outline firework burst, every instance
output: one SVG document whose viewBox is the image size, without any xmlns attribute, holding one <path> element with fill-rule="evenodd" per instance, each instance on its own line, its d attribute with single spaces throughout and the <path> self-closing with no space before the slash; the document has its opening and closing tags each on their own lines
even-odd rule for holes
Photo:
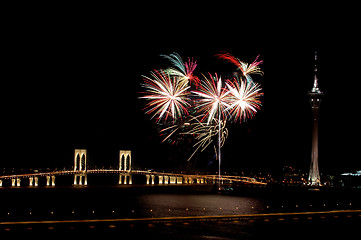
<svg viewBox="0 0 361 240">
<path fill-rule="evenodd" d="M 250 75 L 251 74 L 256 74 L 263 75 L 263 70 L 262 72 L 259 66 L 263 61 L 262 60 L 258 61 L 259 55 L 256 58 L 251 64 L 246 63 L 235 57 L 229 53 L 225 52 L 224 53 L 216 54 L 215 56 L 219 58 L 227 61 L 232 63 L 237 66 L 237 69 L 241 71 L 243 75 L 247 80 L 248 81 L 253 81 Z"/>
<path fill-rule="evenodd" d="M 223 120 L 225 117 L 225 110 L 230 107 L 227 101 L 228 96 L 230 92 L 225 88 L 222 87 L 222 81 L 220 77 L 218 77 L 216 73 L 213 77 L 210 73 L 208 79 L 205 75 L 201 85 L 198 91 L 191 91 L 197 98 L 196 100 L 197 104 L 196 108 L 198 108 L 200 112 L 204 113 L 203 121 L 207 117 L 207 124 L 209 124 L 211 120 L 217 116 L 222 116 Z"/>
<path fill-rule="evenodd" d="M 141 97 L 142 98 L 149 100 L 148 104 L 146 106 L 146 114 L 153 114 L 152 118 L 157 117 L 158 123 L 163 117 L 166 121 L 170 116 L 174 122 L 178 118 L 180 118 L 184 115 L 188 115 L 188 110 L 186 109 L 190 106 L 188 97 L 189 93 L 188 90 L 190 87 L 185 85 L 181 83 L 177 77 L 173 76 L 172 77 L 168 74 L 161 70 L 159 71 L 155 70 L 154 72 L 151 72 L 152 78 L 144 76 L 144 82 L 143 86 L 146 90 L 145 96 Z"/>
<path fill-rule="evenodd" d="M 236 122 L 239 118 L 240 123 L 243 119 L 244 122 L 247 118 L 252 118 L 256 112 L 260 109 L 261 105 L 260 97 L 262 96 L 260 85 L 251 81 L 247 81 L 239 80 L 238 78 L 234 78 L 233 81 L 227 81 L 226 85 L 230 92 L 230 96 L 227 98 L 229 106 L 227 109 L 228 110 L 230 117 L 231 115 Z"/>
<path fill-rule="evenodd" d="M 176 53 L 173 53 L 169 55 L 159 55 L 169 60 L 173 66 L 163 71 L 165 72 L 172 76 L 176 76 L 179 77 L 181 82 L 188 85 L 188 83 L 193 83 L 196 87 L 199 85 L 200 81 L 198 77 L 194 75 L 194 72 L 197 66 L 197 61 L 196 61 L 192 58 L 188 58 L 188 61 L 184 63 L 180 55 Z"/>
</svg>

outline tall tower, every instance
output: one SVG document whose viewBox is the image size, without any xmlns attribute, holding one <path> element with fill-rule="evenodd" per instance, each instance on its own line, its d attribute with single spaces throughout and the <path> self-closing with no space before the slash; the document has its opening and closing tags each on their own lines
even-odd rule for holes
<svg viewBox="0 0 361 240">
<path fill-rule="evenodd" d="M 315 58 L 314 79 L 313 88 L 308 93 L 310 100 L 312 110 L 313 118 L 312 144 L 311 161 L 308 180 L 309 184 L 315 186 L 320 185 L 320 176 L 318 162 L 318 118 L 321 99 L 324 94 L 323 93 L 318 87 L 317 68 L 317 52 L 315 52 Z"/>
</svg>

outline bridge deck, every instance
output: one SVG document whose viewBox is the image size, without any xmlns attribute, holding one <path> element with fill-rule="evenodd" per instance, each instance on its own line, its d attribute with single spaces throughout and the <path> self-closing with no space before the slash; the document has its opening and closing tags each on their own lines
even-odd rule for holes
<svg viewBox="0 0 361 240">
<path fill-rule="evenodd" d="M 238 176 L 222 175 L 220 179 L 218 175 L 201 175 L 191 174 L 177 173 L 159 172 L 139 170 L 133 170 L 129 171 L 125 170 L 107 169 L 92 169 L 94 170 L 79 171 L 69 170 L 59 171 L 32 173 L 20 174 L 6 175 L 0 176 L 0 180 L 3 179 L 26 178 L 35 177 L 53 176 L 58 175 L 63 175 L 82 174 L 86 173 L 87 174 L 92 174 L 111 173 L 116 174 L 127 173 L 145 175 L 168 176 L 188 178 L 194 178 L 192 179 L 202 178 L 210 180 L 216 179 L 217 180 L 224 181 L 243 182 L 255 184 L 266 185 L 266 183 L 261 182 L 257 181 L 253 178 L 250 177 Z"/>
</svg>

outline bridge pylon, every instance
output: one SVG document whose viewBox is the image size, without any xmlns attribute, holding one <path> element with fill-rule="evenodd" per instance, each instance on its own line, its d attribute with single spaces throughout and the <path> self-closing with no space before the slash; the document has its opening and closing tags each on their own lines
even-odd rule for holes
<svg viewBox="0 0 361 240">
<path fill-rule="evenodd" d="M 85 149 L 75 149 L 74 152 L 74 185 L 87 185 L 87 150 Z M 78 179 L 79 177 L 79 181 L 77 181 Z"/>
<path fill-rule="evenodd" d="M 129 150 L 120 150 L 119 153 L 119 170 L 122 171 L 119 175 L 119 184 L 132 184 L 132 166 L 131 151 Z M 124 177 L 124 182 L 123 180 Z"/>
</svg>

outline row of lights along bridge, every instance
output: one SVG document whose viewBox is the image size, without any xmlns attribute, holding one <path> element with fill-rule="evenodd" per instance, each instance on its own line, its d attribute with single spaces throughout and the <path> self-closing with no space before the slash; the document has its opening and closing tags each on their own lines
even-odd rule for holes
<svg viewBox="0 0 361 240">
<path fill-rule="evenodd" d="M 87 149 L 75 149 L 74 154 L 74 166 L 73 170 L 38 171 L 27 173 L 4 175 L 0 176 L 0 186 L 3 186 L 3 181 L 7 180 L 11 180 L 11 187 L 21 187 L 21 180 L 27 178 L 29 182 L 29 186 L 39 186 L 39 177 L 46 177 L 46 186 L 55 186 L 55 177 L 62 175 L 74 175 L 73 185 L 88 185 L 88 174 L 119 174 L 119 180 L 118 184 L 133 184 L 133 175 L 145 175 L 146 179 L 145 183 L 151 185 L 156 183 L 161 184 L 216 184 L 216 182 L 227 183 L 232 183 L 236 182 L 245 184 L 260 185 L 266 185 L 266 183 L 251 177 L 238 176 L 222 175 L 220 179 L 217 175 L 209 175 L 193 174 L 161 172 L 146 170 L 140 170 L 132 169 L 132 164 L 131 151 L 127 150 L 120 150 L 119 155 L 119 169 L 87 169 Z"/>
</svg>

